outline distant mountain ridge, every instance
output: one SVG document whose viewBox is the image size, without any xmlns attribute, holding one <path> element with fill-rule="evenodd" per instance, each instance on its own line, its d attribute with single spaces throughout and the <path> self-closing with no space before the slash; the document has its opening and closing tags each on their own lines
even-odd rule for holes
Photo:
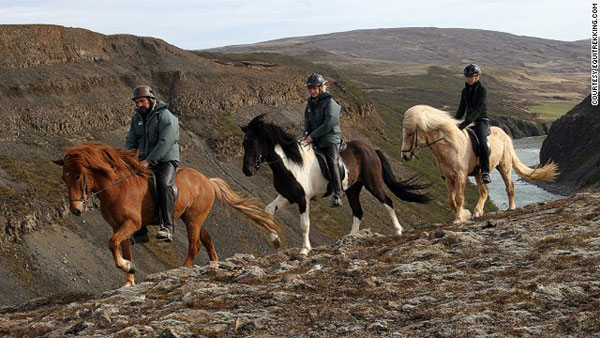
<svg viewBox="0 0 600 338">
<path fill-rule="evenodd" d="M 565 73 L 586 71 L 589 66 L 589 40 L 581 40 L 570 42 L 523 36 L 493 31 L 472 29 L 417 27 L 413 28 L 396 28 L 357 30 L 346 32 L 279 39 L 252 44 L 229 46 L 211 49 L 211 51 L 226 52 L 240 52 L 269 51 L 308 56 L 315 52 L 315 48 L 320 49 L 344 58 L 357 58 L 404 62 L 405 63 L 428 63 L 437 62 L 462 64 L 482 60 L 489 64 Z M 317 60 L 324 55 L 316 55 Z"/>
</svg>

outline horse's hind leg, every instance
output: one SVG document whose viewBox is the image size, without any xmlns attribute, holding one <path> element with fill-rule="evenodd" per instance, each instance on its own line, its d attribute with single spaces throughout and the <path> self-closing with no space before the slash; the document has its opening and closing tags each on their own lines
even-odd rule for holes
<svg viewBox="0 0 600 338">
<path fill-rule="evenodd" d="M 200 249 L 201 243 L 201 235 L 202 231 L 206 232 L 203 228 L 203 224 L 207 217 L 212 205 L 209 205 L 209 208 L 202 208 L 206 210 L 198 210 L 198 208 L 191 208 L 181 217 L 187 227 L 188 243 L 188 253 L 183 265 L 187 267 L 192 265 L 193 261 Z M 211 252 L 209 248 L 207 248 L 211 260 L 213 260 L 211 256 Z M 214 247 L 212 247 L 213 252 L 214 252 Z M 210 245 L 212 246 L 212 240 Z"/>
<path fill-rule="evenodd" d="M 363 185 L 362 183 L 356 183 L 346 190 L 346 194 L 351 208 L 352 209 L 353 219 L 352 228 L 350 234 L 351 235 L 358 233 L 360 224 L 363 216 L 363 210 L 360 203 L 359 196 L 362 189 Z"/>
<path fill-rule="evenodd" d="M 386 207 L 396 233 L 399 237 L 402 234 L 403 230 L 398 220 L 394 209 L 393 202 L 386 194 L 383 187 L 384 182 L 380 181 L 376 183 L 371 183 L 365 182 L 365 186 L 368 191 L 381 203 Z"/>
<path fill-rule="evenodd" d="M 489 190 L 486 184 L 484 184 L 481 175 L 476 175 L 476 180 L 479 192 L 479 199 L 474 210 L 473 216 L 474 218 L 479 217 L 483 215 L 483 211 L 488 195 Z"/>
<path fill-rule="evenodd" d="M 214 246 L 211 237 L 204 227 L 202 227 L 200 231 L 200 240 L 203 246 L 204 246 L 208 253 L 210 261 L 214 262 L 218 262 L 218 257 Z"/>
<path fill-rule="evenodd" d="M 509 166 L 501 164 L 497 168 L 501 175 L 505 184 L 505 189 L 507 194 L 509 205 L 507 210 L 515 210 L 514 195 L 514 183 L 512 179 L 512 166 Z"/>
</svg>

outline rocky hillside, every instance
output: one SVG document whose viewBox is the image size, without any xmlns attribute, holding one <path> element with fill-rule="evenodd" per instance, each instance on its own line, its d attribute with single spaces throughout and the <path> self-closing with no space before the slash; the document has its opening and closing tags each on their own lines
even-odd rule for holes
<svg viewBox="0 0 600 338">
<path fill-rule="evenodd" d="M 489 89 L 488 106 L 493 122 L 515 138 L 547 134 L 549 123 L 578 103 L 589 91 L 589 42 L 584 40 L 571 42 L 528 37 L 499 32 L 473 29 L 429 28 L 413 28 L 372 29 L 281 39 L 248 45 L 230 46 L 214 49 L 210 51 L 232 53 L 269 52 L 290 55 L 312 62 L 331 66 L 353 81 L 357 87 L 368 93 L 380 112 L 387 110 L 399 114 L 415 104 L 429 104 L 441 109 L 455 111 L 458 104 L 457 98 L 463 84 L 460 73 L 466 63 L 475 62 L 482 66 L 483 73 L 482 80 Z"/>
<path fill-rule="evenodd" d="M 587 188 L 600 188 L 600 135 L 598 131 L 600 127 L 600 115 L 598 107 L 591 106 L 591 97 L 589 96 L 559 119 L 554 121 L 540 151 L 540 158 L 542 163 L 551 159 L 558 163 L 561 171 L 560 175 L 556 181 L 562 188 L 568 191 L 575 191 Z"/>
<path fill-rule="evenodd" d="M 59 299 L 38 299 L 22 305 L 0 309 L 0 335 L 8 337 L 113 336 L 131 337 L 152 336 L 175 337 L 208 336 L 329 337 L 345 336 L 420 337 L 450 337 L 483 336 L 506 337 L 537 336 L 570 337 L 597 336 L 600 331 L 600 283 L 598 279 L 600 262 L 600 194 L 583 193 L 561 200 L 529 206 L 514 211 L 489 214 L 483 220 L 458 226 L 435 224 L 424 225 L 399 238 L 386 237 L 365 229 L 353 237 L 345 237 L 332 245 L 318 247 L 304 260 L 295 256 L 296 250 L 286 250 L 262 257 L 241 253 L 219 263 L 218 271 L 205 265 L 177 269 L 154 274 L 138 285 L 106 292 L 99 297 L 73 295 Z"/>
<path fill-rule="evenodd" d="M 122 146 L 132 113 L 131 91 L 134 86 L 144 83 L 152 86 L 160 99 L 169 103 L 172 110 L 178 114 L 181 124 L 182 165 L 194 167 L 210 177 L 221 176 L 237 190 L 269 203 L 275 196 L 269 170 L 262 170 L 258 177 L 246 178 L 241 171 L 242 134 L 239 127 L 260 113 L 271 113 L 271 119 L 299 133 L 306 93 L 302 83 L 314 64 L 262 60 L 230 60 L 203 57 L 195 53 L 179 49 L 159 39 L 122 35 L 107 36 L 86 30 L 47 25 L 0 25 L 0 112 L 4 125 L 0 140 L 0 260 L 0 305 L 13 304 L 43 295 L 71 292 L 99 292 L 122 284 L 123 273 L 115 268 L 107 248 L 111 231 L 95 208 L 79 218 L 70 215 L 66 207 L 66 189 L 61 180 L 61 170 L 49 161 L 61 157 L 66 147 L 90 141 L 106 142 L 114 146 Z M 218 254 L 223 258 L 242 252 L 260 255 L 274 252 L 260 233 L 251 228 L 248 220 L 216 205 L 205 224 L 214 241 Z M 342 124 L 346 138 L 369 140 L 371 136 L 384 135 L 384 123 L 371 102 L 341 78 L 329 76 L 331 90 L 344 108 Z M 184 227 L 179 224 L 172 244 L 152 242 L 134 247 L 139 282 L 148 274 L 181 265 L 187 249 Z M 332 211 L 320 200 L 312 209 L 311 239 L 316 245 L 330 243 L 350 231 L 351 212 L 348 206 Z M 437 202 L 424 213 L 405 203 L 398 203 L 398 214 L 402 223 L 407 225 L 447 218 L 448 205 Z M 290 208 L 279 214 L 287 247 L 297 246 L 301 239 L 297 209 Z M 391 231 L 386 212 L 374 199 L 364 195 L 366 222 L 382 232 Z M 415 173 L 395 162 L 395 170 L 404 178 Z M 202 250 L 196 263 L 207 262 L 206 253 Z"/>
</svg>

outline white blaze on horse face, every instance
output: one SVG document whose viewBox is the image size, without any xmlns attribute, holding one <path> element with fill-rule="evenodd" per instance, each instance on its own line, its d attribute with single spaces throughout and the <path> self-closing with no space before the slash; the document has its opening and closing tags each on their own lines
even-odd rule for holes
<svg viewBox="0 0 600 338">
<path fill-rule="evenodd" d="M 303 165 L 300 165 L 288 159 L 280 145 L 276 145 L 274 151 L 283 159 L 282 161 L 285 167 L 291 172 L 298 182 L 303 188 L 307 197 L 321 196 L 325 194 L 328 182 L 321 172 L 317 159 L 313 150 L 310 145 L 302 145 L 300 148 L 303 161 Z"/>
</svg>

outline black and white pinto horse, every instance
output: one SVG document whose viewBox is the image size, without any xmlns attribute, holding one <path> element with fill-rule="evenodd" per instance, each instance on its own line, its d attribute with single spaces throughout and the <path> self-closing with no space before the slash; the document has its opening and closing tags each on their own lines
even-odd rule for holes
<svg viewBox="0 0 600 338">
<path fill-rule="evenodd" d="M 277 125 L 264 121 L 264 114 L 254 118 L 247 126 L 242 128 L 245 134 L 243 144 L 244 150 L 243 171 L 246 176 L 253 176 L 263 164 L 269 164 L 273 173 L 273 184 L 279 195 L 266 208 L 267 212 L 273 214 L 278 210 L 294 203 L 298 205 L 303 239 L 300 255 L 306 256 L 311 249 L 309 238 L 310 223 L 309 214 L 309 203 L 312 198 L 326 196 L 329 182 L 322 173 L 314 150 L 311 144 L 301 143 Z M 351 234 L 357 234 L 363 213 L 359 199 L 359 195 L 363 186 L 380 202 L 386 207 L 397 235 L 402 235 L 402 228 L 395 213 L 392 200 L 384 192 L 384 183 L 396 196 L 405 201 L 420 203 L 426 203 L 431 199 L 427 196 L 416 191 L 426 188 L 426 185 L 415 184 L 414 178 L 403 181 L 396 180 L 389 164 L 382 152 L 361 141 L 350 141 L 340 154 L 345 166 L 345 177 L 342 182 L 342 186 L 346 193 L 353 215 Z"/>
</svg>

